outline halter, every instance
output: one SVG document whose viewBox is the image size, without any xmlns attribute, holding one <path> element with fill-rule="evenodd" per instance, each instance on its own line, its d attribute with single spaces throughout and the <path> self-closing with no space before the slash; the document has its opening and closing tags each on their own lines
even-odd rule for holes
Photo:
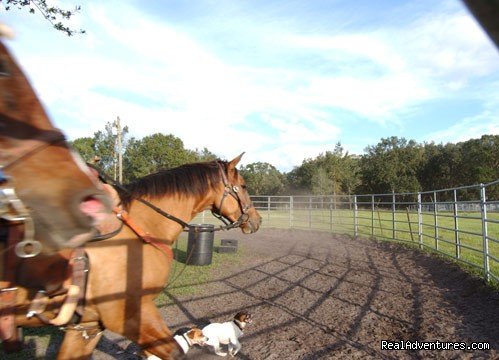
<svg viewBox="0 0 499 360">
<path fill-rule="evenodd" d="M 217 161 L 217 165 L 218 165 L 224 186 L 224 192 L 220 201 L 219 208 L 211 210 L 212 214 L 221 221 L 229 228 L 238 227 L 245 223 L 249 220 L 248 210 L 254 206 L 251 204 L 245 204 L 241 199 L 239 195 L 239 186 L 230 184 L 227 178 L 224 167 L 220 161 Z M 241 213 L 241 214 L 237 220 L 233 222 L 225 216 L 221 214 L 223 203 L 225 199 L 230 194 L 238 203 Z"/>
<path fill-rule="evenodd" d="M 42 250 L 42 246 L 40 242 L 34 239 L 34 222 L 28 209 L 17 195 L 13 186 L 11 187 L 4 187 L 0 188 L 0 218 L 10 223 L 23 223 L 25 228 L 24 231 L 23 239 L 15 245 L 15 252 L 18 257 L 23 258 L 33 257 L 39 254 Z M 9 182 L 10 177 L 6 176 L 3 170 L 17 165 L 23 160 L 30 156 L 42 151 L 46 148 L 56 143 L 65 141 L 64 135 L 59 131 L 50 131 L 32 140 L 42 142 L 26 149 L 22 149 L 14 151 L 15 157 L 6 164 L 0 167 L 0 186 Z M 28 251 L 25 249 L 31 249 Z"/>
</svg>

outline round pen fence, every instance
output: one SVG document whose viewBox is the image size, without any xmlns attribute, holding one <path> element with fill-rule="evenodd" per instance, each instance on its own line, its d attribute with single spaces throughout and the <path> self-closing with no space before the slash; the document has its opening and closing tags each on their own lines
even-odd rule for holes
<svg viewBox="0 0 499 360">
<path fill-rule="evenodd" d="M 414 193 L 371 194 L 367 195 L 295 196 L 252 196 L 253 203 L 263 218 L 263 227 L 293 228 L 328 231 L 335 233 L 348 234 L 354 237 L 367 237 L 411 244 L 423 249 L 431 250 L 465 263 L 481 272 L 486 281 L 499 282 L 499 180 L 490 183 L 447 189 Z M 212 221 L 209 211 L 199 215 L 203 223 Z"/>
</svg>

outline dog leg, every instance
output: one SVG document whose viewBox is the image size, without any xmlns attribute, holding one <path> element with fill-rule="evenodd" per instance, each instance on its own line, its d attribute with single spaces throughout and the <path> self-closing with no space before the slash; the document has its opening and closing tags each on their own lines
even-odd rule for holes
<svg viewBox="0 0 499 360">
<path fill-rule="evenodd" d="M 155 355 L 151 354 L 146 351 L 143 352 L 146 357 L 147 360 L 161 360 L 161 358 L 160 358 Z"/>
<path fill-rule="evenodd" d="M 207 345 L 213 349 L 216 355 L 221 356 L 227 356 L 227 352 L 223 352 L 221 349 L 219 341 L 217 337 L 211 337 L 206 344 Z"/>
<path fill-rule="evenodd" d="M 231 356 L 235 356 L 240 350 L 242 346 L 238 340 L 239 339 L 231 339 L 231 340 L 229 343 L 229 353 Z"/>
</svg>

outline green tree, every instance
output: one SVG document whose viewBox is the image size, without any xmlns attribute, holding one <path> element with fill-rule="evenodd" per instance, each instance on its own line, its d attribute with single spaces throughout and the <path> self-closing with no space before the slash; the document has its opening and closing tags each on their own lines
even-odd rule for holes
<svg viewBox="0 0 499 360">
<path fill-rule="evenodd" d="M 451 143 L 435 145 L 434 143 L 426 143 L 424 146 L 424 159 L 420 169 L 418 177 L 423 191 L 435 190 L 455 187 L 460 186 L 463 180 L 460 168 L 462 162 L 460 146 Z"/>
<path fill-rule="evenodd" d="M 196 148 L 194 151 L 195 157 L 197 162 L 198 161 L 203 162 L 208 161 L 212 161 L 218 159 L 218 156 L 213 153 L 210 151 L 205 147 L 201 150 L 200 150 Z"/>
<path fill-rule="evenodd" d="M 324 194 L 346 194 L 353 193 L 357 188 L 360 183 L 359 166 L 359 160 L 356 156 L 352 156 L 345 152 L 341 143 L 337 143 L 332 151 L 328 151 L 320 154 L 314 159 L 305 159 L 300 167 L 296 167 L 287 175 L 289 182 L 291 191 L 297 193 L 312 193 L 317 194 L 319 190 Z M 327 189 L 317 184 L 327 184 Z M 324 181 L 327 176 L 328 182 Z"/>
<path fill-rule="evenodd" d="M 95 143 L 93 138 L 87 137 L 83 137 L 85 138 L 78 138 L 71 142 L 70 143 L 70 144 L 75 151 L 79 153 L 82 158 L 87 162 L 91 161 L 95 156 L 97 156 L 95 149 Z"/>
<path fill-rule="evenodd" d="M 71 142 L 72 147 L 80 154 L 85 161 L 90 162 L 96 155 L 101 159 L 95 166 L 103 173 L 108 176 L 113 178 L 117 173 L 117 145 L 116 141 L 117 135 L 113 132 L 116 124 L 113 122 L 107 122 L 104 130 L 95 132 L 92 138 L 88 137 L 78 138 Z M 128 131 L 128 127 L 125 126 L 122 130 L 122 140 L 123 150 L 126 146 Z"/>
<path fill-rule="evenodd" d="M 84 34 L 86 30 L 74 30 L 63 23 L 69 21 L 77 13 L 82 9 L 78 4 L 71 10 L 64 9 L 58 6 L 47 5 L 46 0 L 5 0 L 1 2 L 7 12 L 13 8 L 16 8 L 20 10 L 26 9 L 31 14 L 39 13 L 48 21 L 49 21 L 56 30 L 61 31 L 69 36 L 76 34 Z"/>
<path fill-rule="evenodd" d="M 239 170 L 246 182 L 248 188 L 248 192 L 253 195 L 276 195 L 282 192 L 284 188 L 285 180 L 285 176 L 271 164 L 264 162 L 257 162 L 246 165 Z"/>
<path fill-rule="evenodd" d="M 107 122 L 104 131 L 100 131 L 95 132 L 93 137 L 95 153 L 101 159 L 97 166 L 110 177 L 116 177 L 117 171 L 117 135 L 115 132 L 115 122 Z M 126 125 L 122 130 L 122 155 L 127 143 L 128 128 Z"/>
<path fill-rule="evenodd" d="M 363 191 L 367 193 L 413 192 L 421 191 L 421 186 L 418 179 L 418 173 L 423 162 L 424 149 L 413 140 L 408 141 L 404 138 L 400 138 L 393 136 L 389 138 L 382 138 L 380 142 L 374 146 L 367 146 L 365 155 L 361 157 L 361 174 L 363 187 Z"/>
<path fill-rule="evenodd" d="M 312 176 L 311 181 L 311 187 L 312 194 L 317 195 L 328 195 L 333 193 L 334 186 L 334 182 L 329 175 L 326 169 L 322 167 L 318 167 Z"/>
<path fill-rule="evenodd" d="M 183 164 L 193 162 L 197 160 L 196 153 L 193 151 L 185 149 L 182 140 L 170 134 L 168 135 L 158 133 L 139 139 L 133 138 L 129 140 L 123 157 L 124 177 L 127 181 L 131 181 L 159 170 L 179 166 Z"/>
<path fill-rule="evenodd" d="M 467 185 L 491 182 L 499 178 L 499 135 L 484 135 L 479 139 L 471 139 L 463 143 L 460 143 L 462 164 L 461 167 L 462 172 L 467 181 Z"/>
<path fill-rule="evenodd" d="M 310 194 L 312 190 L 312 183 L 311 181 L 316 170 L 316 165 L 311 158 L 303 160 L 301 165 L 293 168 L 293 170 L 286 174 L 287 181 L 288 185 L 288 192 L 292 194 Z"/>
</svg>

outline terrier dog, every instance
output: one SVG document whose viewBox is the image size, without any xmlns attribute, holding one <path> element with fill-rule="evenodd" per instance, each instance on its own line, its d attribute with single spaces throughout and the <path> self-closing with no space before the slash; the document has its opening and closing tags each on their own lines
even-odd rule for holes
<svg viewBox="0 0 499 360">
<path fill-rule="evenodd" d="M 198 345 L 203 346 L 207 343 L 208 339 L 203 333 L 202 330 L 196 327 L 190 328 L 181 328 L 175 332 L 173 338 L 178 344 L 181 348 L 185 355 L 193 345 Z M 160 358 L 144 350 L 144 354 L 148 360 L 160 360 Z"/>
<path fill-rule="evenodd" d="M 241 345 L 238 338 L 243 335 L 243 331 L 247 324 L 252 324 L 252 317 L 250 313 L 246 312 L 238 312 L 234 317 L 233 321 L 221 323 L 212 323 L 202 328 L 202 332 L 209 339 L 205 344 L 212 347 L 215 353 L 220 356 L 226 356 L 227 352 L 222 351 L 220 344 L 228 345 L 228 352 L 231 356 L 235 356 L 241 349 Z"/>
<path fill-rule="evenodd" d="M 176 331 L 173 337 L 180 346 L 185 354 L 189 349 L 191 347 L 196 344 L 202 346 L 206 345 L 209 339 L 203 334 L 202 330 L 196 327 L 190 328 L 182 328 Z"/>
</svg>

